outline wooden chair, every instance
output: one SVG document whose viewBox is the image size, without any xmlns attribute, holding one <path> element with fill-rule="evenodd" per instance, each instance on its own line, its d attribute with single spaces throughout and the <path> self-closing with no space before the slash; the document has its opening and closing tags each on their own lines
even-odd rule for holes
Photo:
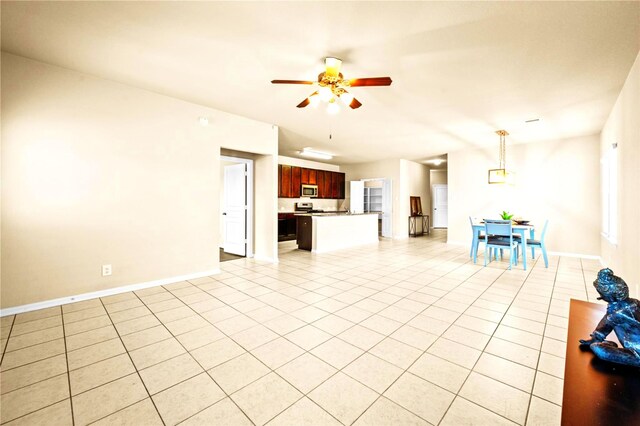
<svg viewBox="0 0 640 426">
<path fill-rule="evenodd" d="M 512 230 L 512 222 L 509 220 L 498 220 L 484 219 L 485 225 L 485 257 L 484 267 L 487 265 L 487 258 L 491 256 L 491 249 L 499 249 L 502 257 L 502 251 L 506 249 L 510 250 L 510 258 L 509 269 L 512 269 L 512 265 L 517 265 L 518 255 L 518 242 L 514 240 Z"/>
</svg>

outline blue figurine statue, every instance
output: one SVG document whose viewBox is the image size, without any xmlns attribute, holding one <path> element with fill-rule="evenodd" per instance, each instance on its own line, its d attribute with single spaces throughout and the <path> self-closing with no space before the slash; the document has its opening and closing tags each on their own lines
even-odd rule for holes
<svg viewBox="0 0 640 426">
<path fill-rule="evenodd" d="M 597 279 L 592 283 L 600 295 L 598 299 L 606 301 L 608 304 L 606 313 L 592 334 L 590 340 L 580 340 L 580 345 L 588 345 L 595 355 L 600 359 L 616 363 L 640 367 L 640 301 L 629 297 L 628 287 L 624 280 L 614 274 L 610 268 L 599 270 Z M 604 340 L 613 330 L 623 347 L 618 347 L 616 343 Z"/>
</svg>

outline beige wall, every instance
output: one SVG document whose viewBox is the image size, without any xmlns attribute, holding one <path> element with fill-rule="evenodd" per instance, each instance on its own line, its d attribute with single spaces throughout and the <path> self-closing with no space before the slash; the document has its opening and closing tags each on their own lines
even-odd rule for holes
<svg viewBox="0 0 640 426">
<path fill-rule="evenodd" d="M 600 236 L 599 138 L 597 135 L 564 140 L 515 145 L 507 144 L 507 168 L 517 173 L 515 185 L 488 185 L 487 180 L 487 169 L 496 167 L 498 150 L 469 149 L 448 153 L 448 182 L 449 242 L 469 244 L 471 239 L 469 216 L 497 218 L 502 210 L 506 210 L 518 216 L 531 220 L 537 225 L 542 225 L 545 219 L 550 219 L 546 242 L 549 251 L 599 256 L 600 250 Z"/>
<path fill-rule="evenodd" d="M 408 236 L 408 217 L 411 213 L 410 204 L 410 196 L 418 196 L 421 198 L 422 210 L 424 214 L 429 214 L 431 209 L 430 186 L 430 175 L 428 166 L 415 162 L 407 160 L 401 160 L 401 195 L 400 199 L 401 215 L 401 219 L 404 219 L 404 234 Z"/>
<path fill-rule="evenodd" d="M 605 238 L 601 238 L 601 256 L 604 264 L 612 269 L 628 283 L 633 295 L 634 289 L 636 297 L 640 296 L 640 54 L 634 64 L 617 101 L 603 129 L 601 136 L 601 154 L 613 143 L 618 143 L 618 191 L 617 195 L 618 205 L 618 217 L 617 244 L 613 245 Z"/>
<path fill-rule="evenodd" d="M 447 170 L 432 170 L 434 169 L 430 170 L 430 180 L 431 185 L 438 184 L 446 184 L 448 183 Z"/>
<path fill-rule="evenodd" d="M 8 54 L 2 53 L 2 307 L 9 307 L 132 284 L 214 270 L 218 267 L 220 152 L 221 145 L 264 155 L 262 199 L 265 214 L 256 225 L 256 231 L 266 235 L 261 245 L 256 244 L 256 253 L 274 257 L 277 238 L 275 211 L 277 191 L 276 179 L 277 127 L 153 93 Z M 113 276 L 101 277 L 102 264 L 113 265 Z M 212 125 L 203 128 L 198 122 L 200 116 L 208 116 Z"/>
<path fill-rule="evenodd" d="M 278 188 L 277 179 L 277 152 L 272 155 L 258 155 L 254 160 L 254 250 L 256 259 L 274 262 L 278 260 L 277 221 L 277 192 Z M 277 147 L 277 130 L 273 135 L 272 143 Z"/>
</svg>

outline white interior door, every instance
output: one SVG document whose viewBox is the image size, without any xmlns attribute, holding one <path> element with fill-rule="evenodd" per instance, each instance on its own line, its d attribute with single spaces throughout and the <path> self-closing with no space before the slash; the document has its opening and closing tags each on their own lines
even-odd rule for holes
<svg viewBox="0 0 640 426">
<path fill-rule="evenodd" d="M 383 237 L 392 238 L 392 207 L 393 203 L 392 192 L 392 183 L 391 179 L 383 179 L 382 200 L 382 226 L 381 233 Z"/>
<path fill-rule="evenodd" d="M 246 191 L 247 180 L 246 179 L 246 164 L 242 163 L 226 166 L 224 168 L 224 202 L 222 215 L 222 219 L 224 223 L 224 240 L 223 249 L 225 252 L 243 256 L 246 256 L 246 220 L 247 216 Z"/>
<path fill-rule="evenodd" d="M 433 185 L 433 228 L 448 228 L 448 190 L 447 185 L 436 184 L 438 185 Z"/>
</svg>

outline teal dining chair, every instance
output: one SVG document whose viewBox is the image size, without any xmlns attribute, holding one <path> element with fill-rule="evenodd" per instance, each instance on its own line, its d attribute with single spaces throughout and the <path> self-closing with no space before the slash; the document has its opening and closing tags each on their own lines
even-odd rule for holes
<svg viewBox="0 0 640 426">
<path fill-rule="evenodd" d="M 487 266 L 487 258 L 492 257 L 491 254 L 492 249 L 499 249 L 502 255 L 502 251 L 506 249 L 510 250 L 509 270 L 514 264 L 517 265 L 518 255 L 518 249 L 519 243 L 513 238 L 512 223 L 510 220 L 498 220 L 484 219 L 485 225 L 485 237 L 484 241 L 485 245 L 484 262 L 484 266 Z"/>
<path fill-rule="evenodd" d="M 546 269 L 548 266 L 548 259 L 547 252 L 545 244 L 545 237 L 549 221 L 550 220 L 545 220 L 542 232 L 539 240 L 533 239 L 527 239 L 527 245 L 531 247 L 532 258 L 535 259 L 535 248 L 539 247 L 541 249 Z"/>
<path fill-rule="evenodd" d="M 469 215 L 469 219 L 472 232 L 472 241 L 470 251 L 470 257 L 473 257 L 474 249 L 475 249 L 476 254 L 481 240 L 484 240 L 485 236 L 481 233 L 477 236 L 475 235 L 475 231 L 473 226 L 474 220 L 475 219 L 470 216 Z"/>
</svg>

